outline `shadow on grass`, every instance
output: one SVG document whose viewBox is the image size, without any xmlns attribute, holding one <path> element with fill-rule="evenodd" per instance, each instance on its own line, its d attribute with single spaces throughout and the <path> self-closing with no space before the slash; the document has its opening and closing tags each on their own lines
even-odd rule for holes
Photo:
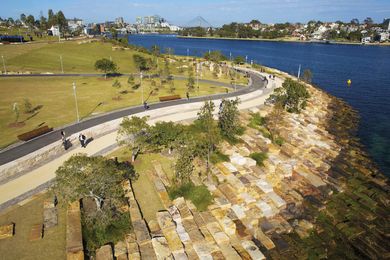
<svg viewBox="0 0 390 260">
<path fill-rule="evenodd" d="M 83 120 L 88 117 L 94 112 L 95 112 L 95 111 L 99 106 L 103 105 L 103 102 L 99 102 L 93 109 L 80 119 Z"/>
</svg>

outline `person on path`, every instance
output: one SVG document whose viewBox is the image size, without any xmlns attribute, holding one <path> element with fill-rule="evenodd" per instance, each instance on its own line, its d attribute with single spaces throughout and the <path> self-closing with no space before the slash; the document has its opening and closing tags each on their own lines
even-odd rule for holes
<svg viewBox="0 0 390 260">
<path fill-rule="evenodd" d="M 67 144 L 66 135 L 64 130 L 62 130 L 61 133 L 61 140 L 65 150 L 67 150 Z"/>
<path fill-rule="evenodd" d="M 147 110 L 149 108 L 146 101 L 145 101 L 143 105 L 144 105 L 144 109 Z"/>
<path fill-rule="evenodd" d="M 189 92 L 186 92 L 187 101 L 188 100 L 190 99 Z"/>
<path fill-rule="evenodd" d="M 79 135 L 79 140 L 82 147 L 85 148 L 86 146 L 86 142 L 85 144 L 86 140 L 85 134 L 84 136 L 81 132 Z"/>
</svg>

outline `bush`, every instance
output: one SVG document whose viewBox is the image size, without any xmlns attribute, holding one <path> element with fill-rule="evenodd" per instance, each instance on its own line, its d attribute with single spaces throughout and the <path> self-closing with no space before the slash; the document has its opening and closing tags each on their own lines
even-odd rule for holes
<svg viewBox="0 0 390 260">
<path fill-rule="evenodd" d="M 282 146 L 284 142 L 284 139 L 281 137 L 277 137 L 274 139 L 274 143 L 280 146 Z"/>
<path fill-rule="evenodd" d="M 140 87 L 140 84 L 136 84 L 132 86 L 132 89 L 136 90 L 137 89 Z"/>
<path fill-rule="evenodd" d="M 265 118 L 263 117 L 258 113 L 254 113 L 250 115 L 252 116 L 248 125 L 250 127 L 256 129 L 258 129 L 259 126 L 263 126 L 265 123 Z"/>
<path fill-rule="evenodd" d="M 125 235 L 131 230 L 132 226 L 129 214 L 127 213 L 121 213 L 116 216 L 115 220 L 106 226 L 99 225 L 95 223 L 87 224 L 85 220 L 84 214 L 82 214 L 82 234 L 85 247 L 87 251 L 90 256 L 94 254 L 95 250 L 108 243 L 115 243 L 121 240 L 123 240 Z"/>
<path fill-rule="evenodd" d="M 306 107 L 307 99 L 311 96 L 304 85 L 291 79 L 286 79 L 283 84 L 281 88 L 277 88 L 274 90 L 274 94 L 270 95 L 266 102 L 274 103 L 279 104 L 287 111 L 291 113 L 298 113 Z"/>
<path fill-rule="evenodd" d="M 229 157 L 228 156 L 224 154 L 219 151 L 217 151 L 212 154 L 211 154 L 210 158 L 210 162 L 214 164 L 221 162 L 224 162 L 229 161 Z"/>
<path fill-rule="evenodd" d="M 183 197 L 188 200 L 191 200 L 194 205 L 196 206 L 199 211 L 205 211 L 207 208 L 211 203 L 213 198 L 209 191 L 205 185 L 196 186 L 191 182 L 187 183 L 180 186 L 170 188 L 168 191 L 170 199 L 173 200 L 179 197 Z"/>
<path fill-rule="evenodd" d="M 30 99 L 25 98 L 24 101 L 24 113 L 29 114 L 29 113 L 33 113 L 34 111 L 34 110 L 30 101 L 28 100 Z"/>
<path fill-rule="evenodd" d="M 264 164 L 263 165 L 264 160 L 268 158 L 267 154 L 263 152 L 259 152 L 261 153 L 253 153 L 249 155 L 250 157 L 251 158 L 257 162 L 255 163 L 259 166 L 263 166 Z"/>
</svg>

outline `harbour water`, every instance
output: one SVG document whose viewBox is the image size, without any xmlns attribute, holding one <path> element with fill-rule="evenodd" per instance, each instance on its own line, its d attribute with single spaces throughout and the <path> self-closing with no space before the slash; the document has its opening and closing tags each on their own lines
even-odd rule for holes
<svg viewBox="0 0 390 260">
<path fill-rule="evenodd" d="M 359 112 L 361 117 L 358 135 L 372 157 L 384 174 L 390 177 L 390 47 L 371 46 L 303 43 L 250 41 L 242 40 L 191 39 L 178 38 L 174 35 L 129 35 L 129 43 L 149 48 L 154 45 L 158 45 L 163 51 L 169 48 L 177 55 L 203 56 L 207 51 L 220 50 L 229 58 L 231 53 L 232 58 L 239 55 L 247 57 L 248 63 L 252 60 L 256 63 L 275 68 L 296 75 L 300 64 L 303 70 L 310 69 L 313 73 L 313 83 L 331 94 L 344 100 Z M 351 86 L 346 85 L 349 78 L 352 82 Z"/>
</svg>

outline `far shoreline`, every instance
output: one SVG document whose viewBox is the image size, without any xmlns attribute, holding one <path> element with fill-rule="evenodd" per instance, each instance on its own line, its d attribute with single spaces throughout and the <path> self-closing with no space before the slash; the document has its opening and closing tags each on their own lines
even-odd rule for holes
<svg viewBox="0 0 390 260">
<path fill-rule="evenodd" d="M 290 43 L 314 44 L 327 44 L 348 45 L 369 46 L 383 46 L 390 47 L 390 42 L 382 43 L 373 43 L 363 44 L 359 42 L 345 42 L 337 41 L 321 42 L 301 41 L 296 39 L 284 38 L 269 39 L 259 38 L 243 38 L 221 37 L 213 37 L 209 36 L 205 37 L 191 36 L 183 36 L 177 35 L 177 38 L 188 39 L 201 39 L 222 40 L 227 40 L 248 41 L 252 41 L 269 42 Z"/>
</svg>

